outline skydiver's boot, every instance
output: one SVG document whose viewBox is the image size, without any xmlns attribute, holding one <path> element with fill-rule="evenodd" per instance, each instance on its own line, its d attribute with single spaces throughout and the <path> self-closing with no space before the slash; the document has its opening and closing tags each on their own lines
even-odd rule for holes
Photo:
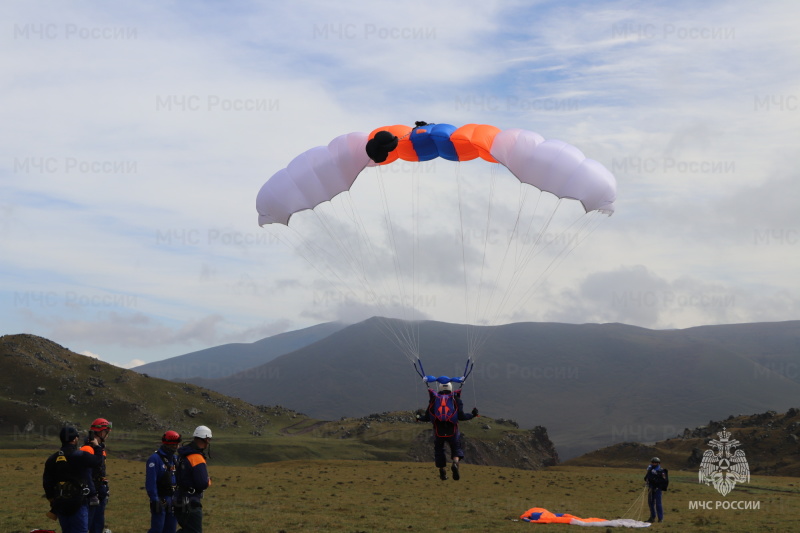
<svg viewBox="0 0 800 533">
<path fill-rule="evenodd" d="M 453 462 L 451 466 L 452 476 L 455 481 L 456 479 L 456 481 L 460 479 L 459 464 L 458 462 Z"/>
<path fill-rule="evenodd" d="M 655 516 L 651 516 L 645 521 L 652 524 L 655 520 Z"/>
<path fill-rule="evenodd" d="M 439 468 L 439 475 L 441 480 L 447 480 L 447 474 L 445 468 Z"/>
</svg>

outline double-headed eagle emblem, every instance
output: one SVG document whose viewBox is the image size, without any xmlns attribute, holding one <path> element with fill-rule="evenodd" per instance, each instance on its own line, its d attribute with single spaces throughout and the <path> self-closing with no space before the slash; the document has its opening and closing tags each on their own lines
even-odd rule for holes
<svg viewBox="0 0 800 533">
<path fill-rule="evenodd" d="M 717 433 L 719 440 L 715 439 L 710 440 L 709 445 L 715 450 L 708 450 L 704 452 L 699 471 L 699 482 L 708 485 L 712 485 L 723 497 L 730 493 L 737 483 L 747 483 L 750 479 L 749 467 L 745 457 L 745 453 L 741 449 L 733 450 L 741 445 L 737 439 L 730 440 L 731 434 L 724 429 Z"/>
</svg>

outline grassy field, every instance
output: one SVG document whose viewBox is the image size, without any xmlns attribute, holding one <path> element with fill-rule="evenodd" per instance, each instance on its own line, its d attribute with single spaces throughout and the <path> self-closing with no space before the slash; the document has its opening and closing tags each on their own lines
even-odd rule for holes
<svg viewBox="0 0 800 533">
<path fill-rule="evenodd" d="M 569 512 L 581 517 L 625 518 L 647 518 L 646 505 L 641 504 L 643 469 L 595 468 L 560 466 L 538 471 L 464 465 L 461 481 L 440 481 L 432 464 L 376 461 L 284 461 L 250 466 L 214 466 L 213 455 L 209 467 L 214 482 L 205 497 L 205 530 L 215 533 L 242 533 L 320 531 L 495 531 L 567 531 L 575 528 L 563 525 L 532 525 L 518 519 L 530 507 L 543 507 L 555 512 Z M 800 513 L 800 479 L 754 476 L 749 484 L 738 486 L 724 499 L 713 488 L 698 484 L 696 472 L 673 472 L 670 491 L 665 494 L 665 523 L 653 524 L 653 529 L 668 531 L 738 532 L 765 531 L 781 532 L 798 531 L 797 518 Z M 48 506 L 42 496 L 41 475 L 48 450 L 0 450 L 0 531 L 26 533 L 36 527 L 53 527 L 57 524 L 44 517 Z M 144 532 L 149 526 L 148 504 L 144 488 L 144 463 L 112 458 L 107 461 L 112 493 L 107 513 L 107 526 L 115 533 Z M 759 502 L 759 509 L 743 510 L 719 509 L 690 509 L 691 501 L 742 501 Z"/>
</svg>

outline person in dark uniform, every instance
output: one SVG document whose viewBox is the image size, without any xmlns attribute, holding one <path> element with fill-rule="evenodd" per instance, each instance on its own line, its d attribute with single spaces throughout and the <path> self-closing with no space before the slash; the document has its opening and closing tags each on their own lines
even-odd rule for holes
<svg viewBox="0 0 800 533">
<path fill-rule="evenodd" d="M 92 470 L 101 464 L 103 458 L 77 449 L 79 434 L 75 428 L 67 426 L 61 429 L 59 435 L 62 445 L 59 451 L 53 454 L 46 460 L 43 475 L 43 486 L 46 498 L 52 503 L 50 513 L 55 514 L 64 533 L 85 533 L 88 529 L 88 497 L 92 489 Z"/>
<path fill-rule="evenodd" d="M 106 455 L 105 442 L 111 430 L 112 423 L 103 418 L 97 418 L 92 423 L 84 444 L 80 450 L 101 457 L 101 464 L 92 470 L 93 490 L 89 498 L 89 526 L 88 533 L 103 533 L 105 529 L 105 512 L 109 495 L 108 481 L 106 475 Z"/>
<path fill-rule="evenodd" d="M 198 426 L 193 433 L 193 439 L 191 443 L 178 449 L 178 462 L 176 478 L 177 486 L 173 500 L 176 518 L 181 528 L 179 533 L 202 533 L 203 512 L 202 507 L 203 492 L 211 485 L 211 480 L 208 474 L 206 455 L 212 436 L 211 430 L 206 426 Z"/>
<path fill-rule="evenodd" d="M 478 416 L 478 409 L 474 407 L 471 413 L 464 412 L 463 402 L 460 397 L 461 393 L 460 389 L 454 392 L 452 383 L 439 383 L 438 392 L 428 389 L 429 397 L 429 403 L 427 409 L 422 413 L 417 414 L 417 420 L 423 422 L 432 422 L 434 431 L 434 455 L 435 465 L 439 470 L 440 480 L 447 480 L 446 468 L 447 462 L 444 448 L 446 443 L 449 446 L 452 464 L 451 469 L 454 481 L 460 479 L 459 462 L 465 458 L 461 443 L 461 435 L 458 425 L 458 421 L 466 421 Z"/>
</svg>

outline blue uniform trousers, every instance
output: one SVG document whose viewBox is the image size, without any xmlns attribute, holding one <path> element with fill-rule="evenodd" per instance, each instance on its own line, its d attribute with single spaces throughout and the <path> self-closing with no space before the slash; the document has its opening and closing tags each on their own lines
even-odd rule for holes
<svg viewBox="0 0 800 533">
<path fill-rule="evenodd" d="M 58 520 L 62 530 L 62 533 L 86 533 L 88 530 L 88 506 L 84 504 L 80 506 L 74 514 L 70 515 L 66 515 L 58 514 Z"/>
<path fill-rule="evenodd" d="M 461 436 L 459 431 L 455 435 L 448 437 L 444 437 L 434 436 L 434 454 L 435 466 L 438 468 L 444 468 L 447 463 L 445 452 L 445 443 L 447 443 L 450 449 L 451 455 L 450 453 L 451 458 L 458 457 L 459 459 L 463 459 L 464 455 L 461 445 Z"/>
</svg>

